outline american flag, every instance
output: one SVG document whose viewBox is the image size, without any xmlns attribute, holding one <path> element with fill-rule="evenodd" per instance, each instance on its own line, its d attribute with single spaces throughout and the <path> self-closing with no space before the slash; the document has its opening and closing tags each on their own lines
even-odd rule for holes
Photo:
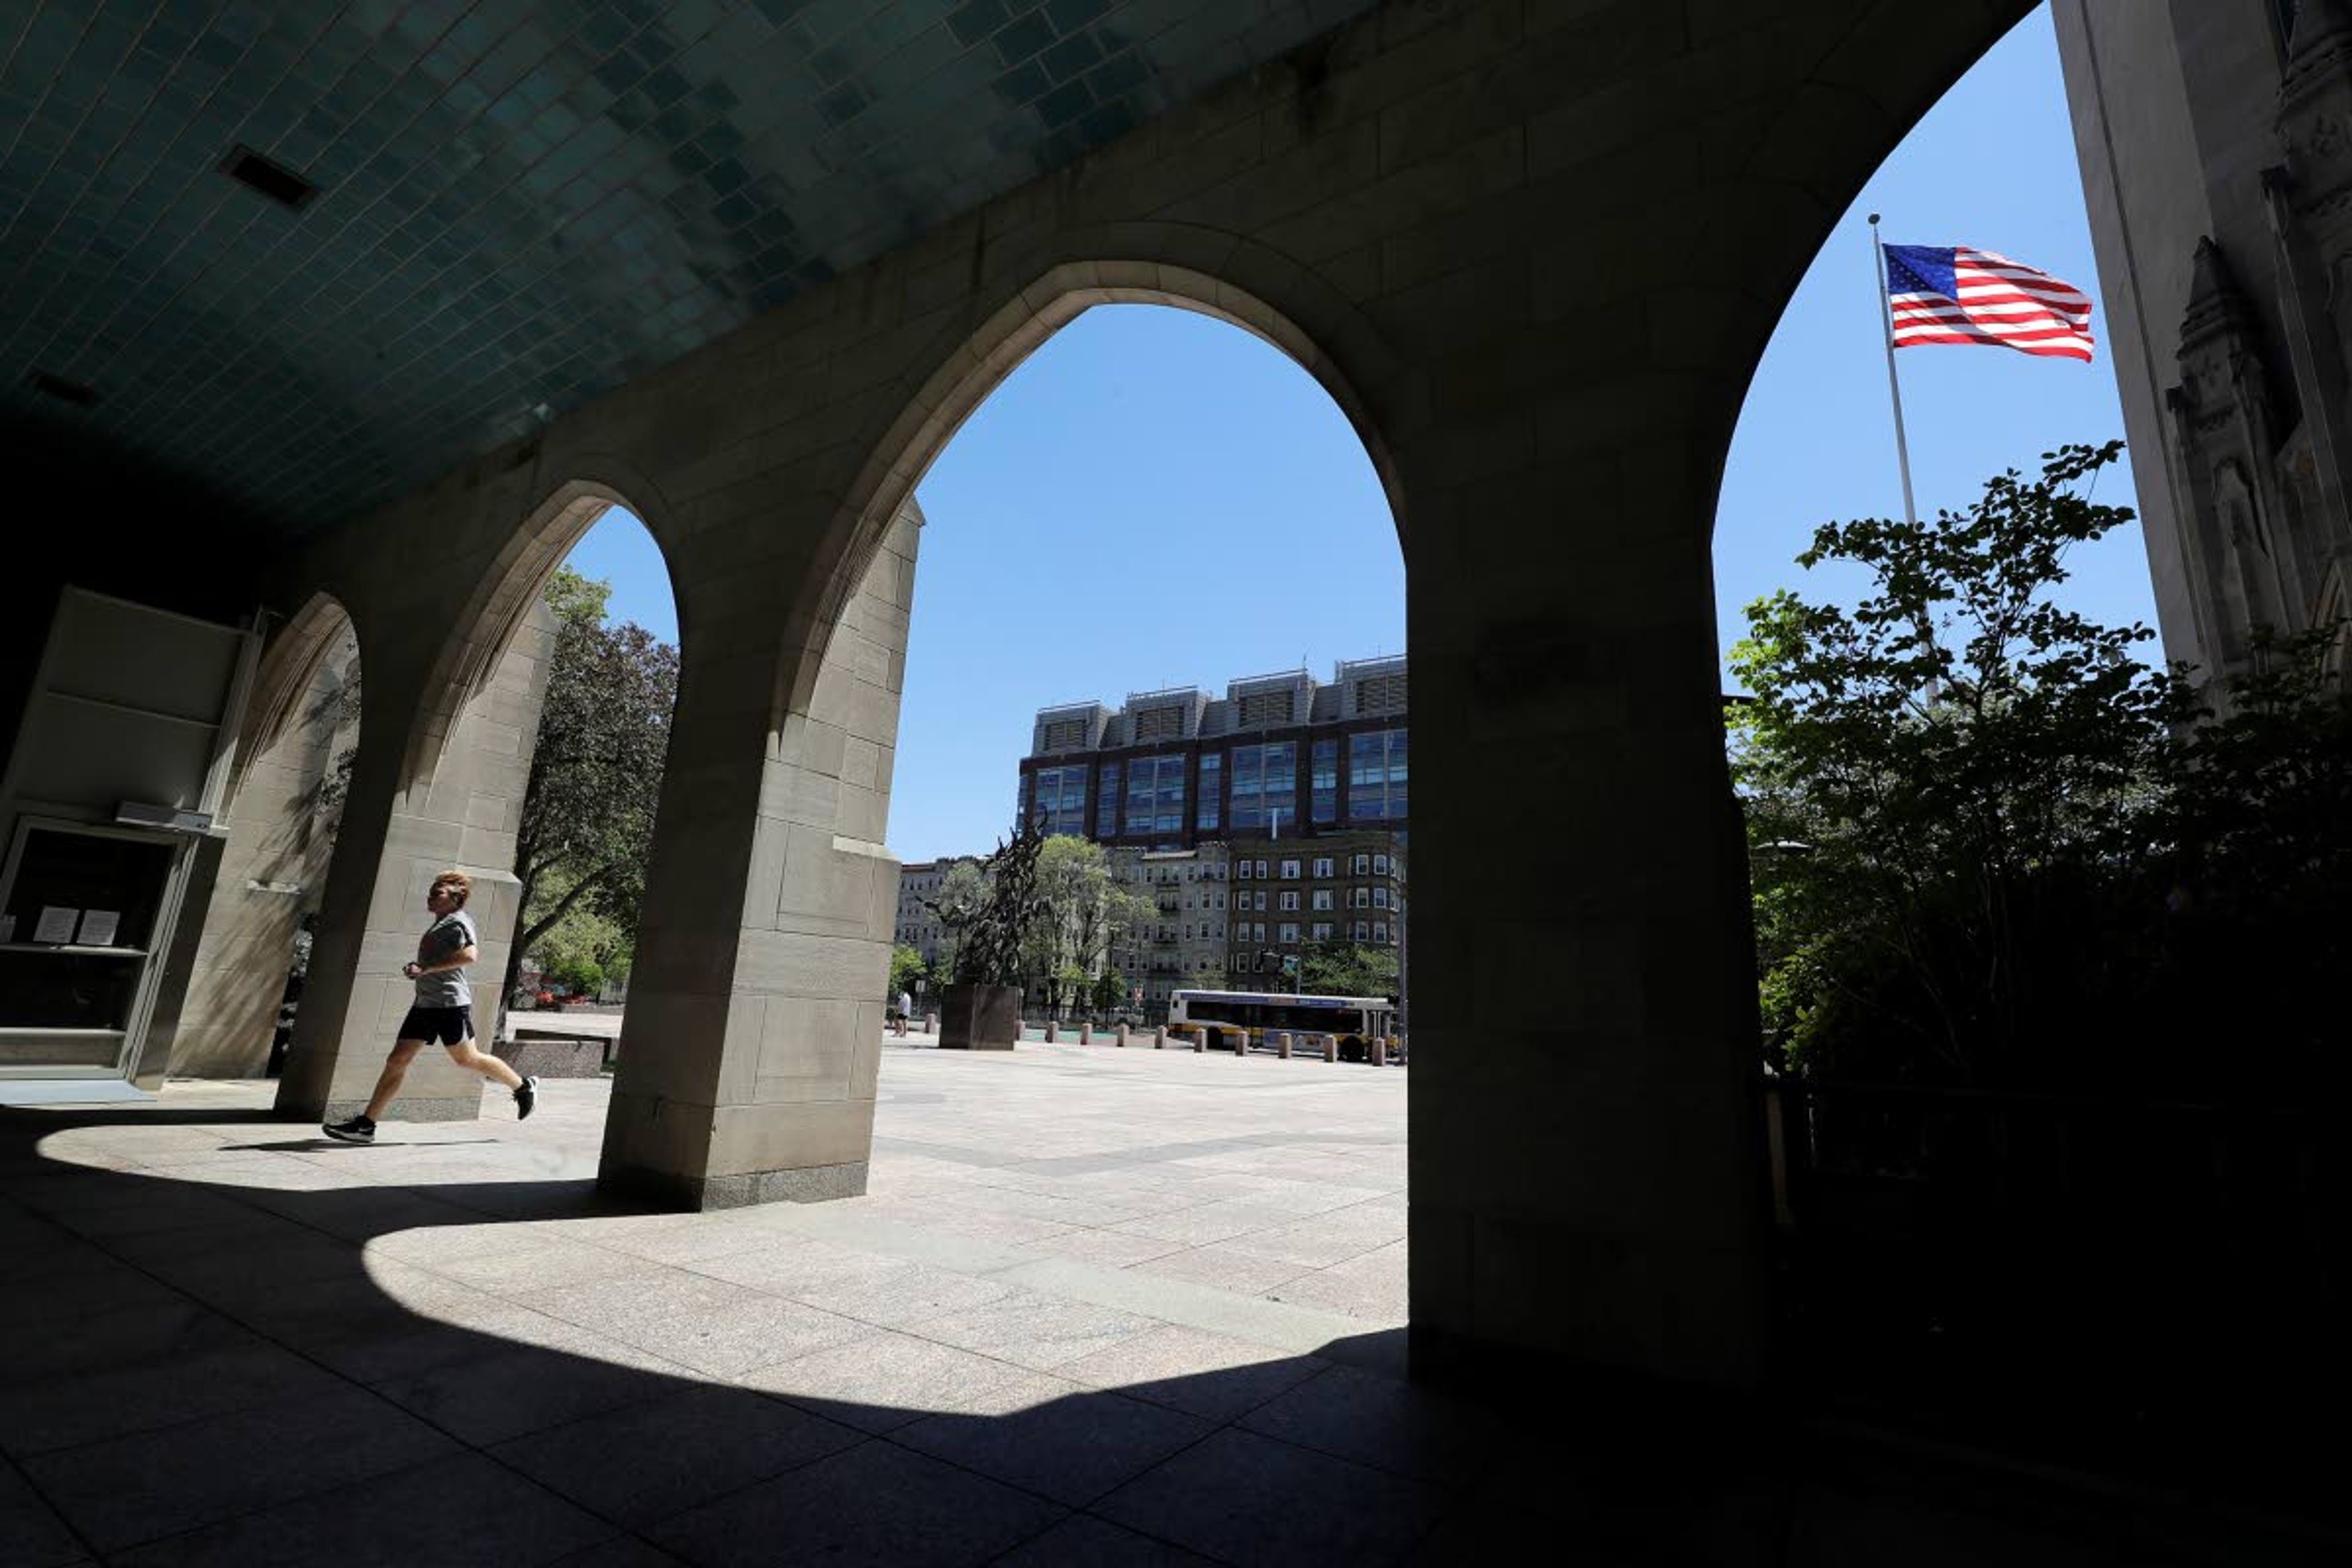
<svg viewBox="0 0 2352 1568">
<path fill-rule="evenodd" d="M 2092 361 L 2094 342 L 2090 330 L 2091 300 L 2081 289 L 1992 252 L 1964 247 L 1929 247 L 1884 245 L 1894 347 L 1968 342 L 2006 346 L 2030 354 Z"/>
</svg>

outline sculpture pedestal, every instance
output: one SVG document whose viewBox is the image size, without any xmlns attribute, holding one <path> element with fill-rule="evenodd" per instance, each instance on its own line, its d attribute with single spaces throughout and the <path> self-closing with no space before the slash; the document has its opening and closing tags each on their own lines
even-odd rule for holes
<svg viewBox="0 0 2352 1568">
<path fill-rule="evenodd" d="M 1019 1007 L 1021 994 L 1016 986 L 950 986 L 942 994 L 940 1019 L 940 1049 L 1013 1049 L 1019 1037 L 1021 1024 Z"/>
</svg>

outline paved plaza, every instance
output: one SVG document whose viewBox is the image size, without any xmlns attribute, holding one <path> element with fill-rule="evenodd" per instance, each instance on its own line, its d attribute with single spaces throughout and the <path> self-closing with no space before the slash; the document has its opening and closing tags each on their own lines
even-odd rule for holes
<svg viewBox="0 0 2352 1568">
<path fill-rule="evenodd" d="M 2133 1503 L 2134 1543 L 2109 1550 L 2109 1520 L 2053 1521 L 2012 1485 L 1788 1432 L 1563 1399 L 1505 1415 L 1402 1378 L 1407 1069 L 1033 1041 L 1013 1054 L 941 1053 L 918 1039 L 885 1049 L 870 1195 L 694 1215 L 625 1211 L 593 1193 L 606 1083 L 551 1079 L 528 1124 L 494 1095 L 479 1122 L 386 1125 L 376 1147 L 339 1146 L 268 1115 L 270 1085 L 173 1083 L 156 1105 L 0 1111 L 0 1564 L 1114 1564 L 2137 1563 L 2288 1561 Z"/>
</svg>

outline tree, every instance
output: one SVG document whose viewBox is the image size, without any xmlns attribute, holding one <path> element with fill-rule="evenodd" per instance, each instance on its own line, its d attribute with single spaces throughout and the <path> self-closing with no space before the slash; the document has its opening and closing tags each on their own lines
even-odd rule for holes
<svg viewBox="0 0 2352 1568">
<path fill-rule="evenodd" d="M 1874 519 L 1822 527 L 1801 564 L 1843 560 L 1866 569 L 1872 591 L 1849 611 L 1780 593 L 1752 605 L 1731 666 L 1756 695 L 1730 711 L 1732 772 L 1747 813 L 1764 1023 L 1770 1059 L 1787 1069 L 1896 1081 L 2082 1088 L 2116 1076 L 2195 1072 L 2215 1038 L 2184 1026 L 2188 999 L 2215 991 L 2198 973 L 2198 952 L 2294 951 L 2299 973 L 2319 976 L 2343 946 L 2324 910 L 2342 907 L 2352 795 L 2341 706 L 2321 699 L 2312 644 L 2280 649 L 2273 674 L 2224 681 L 2229 717 L 2201 711 L 2185 669 L 2156 670 L 2133 656 L 2146 627 L 2105 628 L 2053 603 L 2066 551 L 2130 520 L 2128 510 L 2093 502 L 2090 484 L 2121 448 L 2117 443 L 2048 453 L 2038 479 L 2001 474 L 1971 507 L 1917 524 Z M 2298 1036 L 2281 991 L 2260 1032 L 2265 1042 Z M 2239 1034 L 2260 1008 L 2240 989 L 2228 992 Z"/>
<path fill-rule="evenodd" d="M 520 914 L 505 979 L 511 994 L 523 956 L 577 909 L 590 909 L 625 934 L 635 932 L 679 671 L 677 649 L 632 623 L 608 626 L 603 619 L 611 587 L 560 567 L 541 594 L 560 623 L 518 837 L 516 867 Z"/>
<path fill-rule="evenodd" d="M 1399 968 L 1396 955 L 1388 950 L 1358 945 L 1341 938 L 1310 945 L 1300 956 L 1299 989 L 1305 993 L 1348 996 L 1385 996 L 1396 994 Z"/>
<path fill-rule="evenodd" d="M 1075 836 L 1058 835 L 1046 838 L 1038 858 L 1037 887 L 1040 908 L 1024 944 L 1028 973 L 1043 984 L 1049 1007 L 1058 1015 L 1071 1003 L 1084 1004 L 1097 980 L 1108 967 L 1110 952 L 1129 931 L 1139 928 L 1158 912 L 1154 902 L 1120 889 L 1112 879 L 1102 846 Z"/>
<path fill-rule="evenodd" d="M 928 973 L 927 962 L 920 950 L 909 943 L 898 943 L 893 946 L 886 990 L 886 999 L 895 1005 L 895 1000 L 902 993 L 911 994 L 918 983 L 925 979 Z"/>
<path fill-rule="evenodd" d="M 1106 967 L 1095 981 L 1089 999 L 1094 1013 L 1106 1015 L 1117 1012 L 1129 1005 L 1130 984 L 1126 975 L 1115 967 Z"/>
<path fill-rule="evenodd" d="M 2103 628 L 2052 602 L 2065 550 L 2130 521 L 2128 510 L 2095 504 L 2078 487 L 2120 452 L 2113 444 L 2047 453 L 2040 479 L 2003 473 L 1971 507 L 1919 523 L 1877 519 L 1824 525 L 1798 562 L 1850 561 L 1868 570 L 1874 590 L 1852 610 L 1811 604 L 1784 590 L 1748 607 L 1748 636 L 1732 650 L 1731 668 L 1756 695 L 1731 713 L 1733 773 L 1748 805 L 1767 1026 L 1790 1061 L 1861 1068 L 1861 1053 L 1963 1081 L 2015 1055 L 2086 980 L 2082 923 L 2103 867 L 2134 849 L 2150 774 L 2181 705 L 2179 686 L 2133 657 L 2146 627 Z"/>
</svg>

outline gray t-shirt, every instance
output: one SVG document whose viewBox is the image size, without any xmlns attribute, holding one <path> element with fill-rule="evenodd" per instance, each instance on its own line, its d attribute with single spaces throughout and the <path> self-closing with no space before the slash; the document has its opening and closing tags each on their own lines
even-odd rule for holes
<svg viewBox="0 0 2352 1568">
<path fill-rule="evenodd" d="M 478 934 L 469 915 L 461 909 L 436 921 L 420 940 L 416 961 L 423 965 L 444 961 L 459 950 L 478 943 Z M 471 992 L 464 969 L 421 973 L 415 978 L 415 1005 L 422 1007 L 448 1007 L 471 1006 Z"/>
</svg>

